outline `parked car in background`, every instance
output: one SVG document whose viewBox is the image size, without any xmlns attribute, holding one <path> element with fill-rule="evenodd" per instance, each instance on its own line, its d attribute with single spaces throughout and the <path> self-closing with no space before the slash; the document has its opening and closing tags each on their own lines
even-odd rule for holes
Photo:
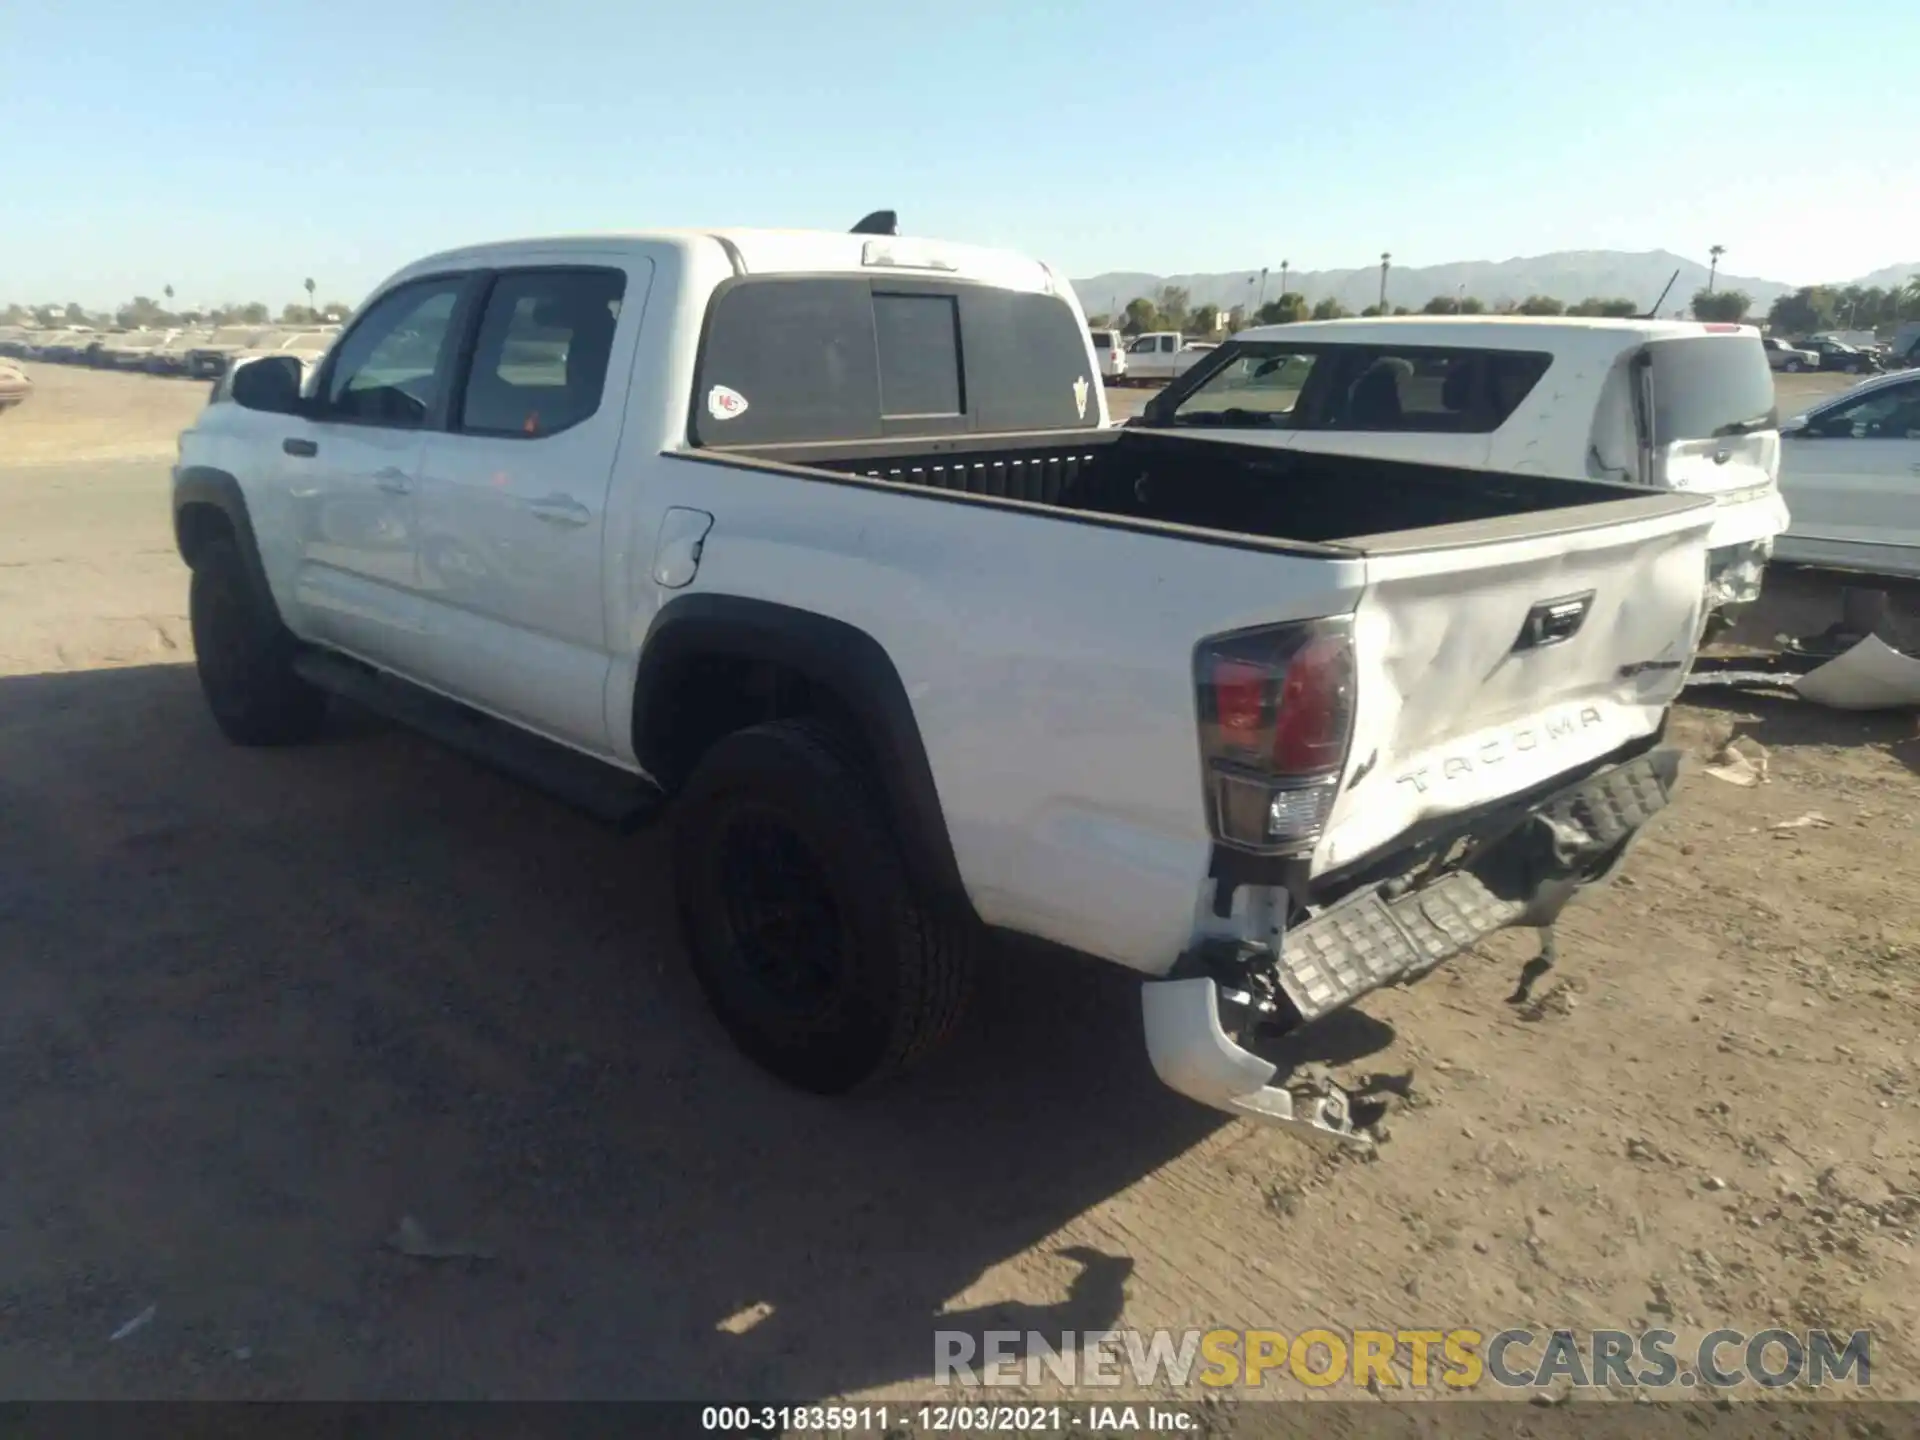
<svg viewBox="0 0 1920 1440">
<path fill-rule="evenodd" d="M 1920 321 L 1903 322 L 1892 335 L 1882 362 L 1889 368 L 1908 368 L 1920 365 Z"/>
<path fill-rule="evenodd" d="M 1920 578 L 1920 375 L 1897 372 L 1866 381 L 1782 424 L 1781 486 L 1793 517 L 1787 531 L 1776 544 L 1775 557 L 1781 561 L 1859 571 L 1880 575 Z"/>
<path fill-rule="evenodd" d="M 10 360 L 0 360 L 0 415 L 24 402 L 32 392 L 32 381 L 24 369 Z"/>
<path fill-rule="evenodd" d="M 148 359 L 178 332 L 174 330 L 139 330 L 125 333 L 101 345 L 93 363 L 105 368 L 120 370 L 137 370 L 145 368 Z"/>
<path fill-rule="evenodd" d="M 186 354 L 186 374 L 193 378 L 215 379 L 224 374 L 234 355 L 256 351 L 273 331 L 264 324 L 244 324 L 217 327 L 199 343 L 189 348 Z"/>
<path fill-rule="evenodd" d="M 1091 342 L 1103 381 L 1110 384 L 1120 381 L 1126 373 L 1126 340 L 1121 331 L 1109 329 L 1095 329 L 1090 331 Z"/>
<path fill-rule="evenodd" d="M 1820 369 L 1820 357 L 1817 352 L 1799 347 L 1777 337 L 1767 336 L 1762 339 L 1768 362 L 1773 370 L 1793 373 Z"/>
<path fill-rule="evenodd" d="M 1724 628 L 1758 595 L 1770 547 L 1789 519 L 1777 482 L 1780 450 L 1773 377 L 1753 326 L 1567 317 L 1415 316 L 1301 322 L 1242 331 L 1152 401 L 1132 424 L 1275 448 L 1394 459 L 1507 474 L 1599 480 L 1715 497 L 1705 611 L 1709 634 Z"/>
<path fill-rule="evenodd" d="M 11 358 L 24 357 L 40 331 L 26 327 L 10 326 L 0 328 L 0 355 Z"/>
<path fill-rule="evenodd" d="M 86 363 L 90 352 L 107 337 L 87 327 L 73 327 L 45 333 L 44 338 L 29 348 L 25 358 L 60 363 Z"/>
<path fill-rule="evenodd" d="M 177 331 L 148 353 L 140 367 L 148 373 L 164 375 L 186 375 L 187 371 L 187 357 L 194 346 L 204 343 L 211 333 L 211 327 L 201 326 Z"/>
<path fill-rule="evenodd" d="M 1814 353 L 1818 358 L 1817 370 L 1861 374 L 1876 372 L 1882 368 L 1877 356 L 1845 341 L 1822 337 L 1800 341 L 1797 347 Z"/>
<path fill-rule="evenodd" d="M 1125 382 L 1163 383 L 1183 374 L 1216 347 L 1211 344 L 1189 343 L 1180 332 L 1147 332 L 1136 337 L 1128 344 L 1125 357 Z"/>
</svg>

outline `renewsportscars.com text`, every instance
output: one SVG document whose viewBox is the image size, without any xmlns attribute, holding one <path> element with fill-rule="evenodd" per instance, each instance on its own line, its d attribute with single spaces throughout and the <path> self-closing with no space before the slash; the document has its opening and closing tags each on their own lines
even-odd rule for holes
<svg viewBox="0 0 1920 1440">
<path fill-rule="evenodd" d="M 1247 1387 L 1298 1385 L 1318 1389 L 1350 1384 L 1357 1389 L 1543 1389 L 1551 1386 L 1706 1389 L 1840 1385 L 1863 1389 L 1871 1385 L 1871 1332 L 1714 1330 L 1689 1346 L 1673 1330 L 1598 1330 L 1358 1329 L 1341 1331 L 1314 1327 L 1292 1335 L 1276 1330 L 1027 1332 L 935 1332 L 934 1376 L 937 1383 L 972 1387 L 1037 1386 L 1049 1380 L 1069 1386 Z"/>
</svg>

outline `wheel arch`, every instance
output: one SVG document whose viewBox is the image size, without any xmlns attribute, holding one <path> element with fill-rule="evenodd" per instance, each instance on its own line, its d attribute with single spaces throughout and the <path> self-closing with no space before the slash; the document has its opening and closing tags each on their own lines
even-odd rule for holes
<svg viewBox="0 0 1920 1440">
<path fill-rule="evenodd" d="M 252 582 L 262 596 L 272 599 L 245 497 L 237 479 L 226 471 L 211 466 L 187 466 L 175 473 L 173 488 L 173 518 L 176 547 L 184 563 L 191 569 L 208 543 L 223 536 L 233 539 Z"/>
<path fill-rule="evenodd" d="M 851 728 L 868 749 L 911 877 L 926 896 L 972 914 L 916 716 L 897 668 L 883 645 L 862 629 L 832 617 L 762 599 L 691 593 L 671 600 L 654 616 L 639 658 L 632 715 L 632 738 L 636 759 L 670 794 L 682 787 L 705 748 L 747 722 L 779 717 L 786 706 L 829 715 Z M 744 716 L 731 690 L 716 704 L 720 690 L 735 685 L 743 675 L 750 675 L 767 693 L 754 695 L 759 712 Z"/>
</svg>

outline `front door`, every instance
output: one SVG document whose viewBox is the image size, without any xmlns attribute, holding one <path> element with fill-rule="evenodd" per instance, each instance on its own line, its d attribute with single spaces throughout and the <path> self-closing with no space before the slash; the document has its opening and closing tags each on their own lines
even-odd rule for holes
<svg viewBox="0 0 1920 1440">
<path fill-rule="evenodd" d="M 610 663 L 605 559 L 608 493 L 620 444 L 635 347 L 652 275 L 652 261 L 625 256 L 599 264 L 575 262 L 498 271 L 489 281 L 463 393 L 454 400 L 445 431 L 428 436 L 420 465 L 419 522 L 420 581 L 431 640 L 429 683 L 464 701 L 596 754 L 609 752 L 604 698 Z"/>
<path fill-rule="evenodd" d="M 416 559 L 416 491 L 424 435 L 444 412 L 457 313 L 468 277 L 450 276 L 407 283 L 383 295 L 356 321 L 320 374 L 306 417 L 289 420 L 281 444 L 281 475 L 300 546 L 294 598 L 304 633 L 379 665 L 411 672 L 419 657 L 422 630 Z"/>
</svg>

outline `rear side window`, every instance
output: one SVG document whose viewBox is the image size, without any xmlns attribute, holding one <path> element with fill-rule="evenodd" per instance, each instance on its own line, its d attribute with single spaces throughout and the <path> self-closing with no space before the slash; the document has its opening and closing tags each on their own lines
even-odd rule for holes
<svg viewBox="0 0 1920 1440">
<path fill-rule="evenodd" d="M 1097 382 L 1089 362 L 1087 333 L 1068 304 L 1056 297 L 979 285 L 835 276 L 750 278 L 732 283 L 717 295 L 710 309 L 700 362 L 690 431 L 699 445 L 763 445 L 877 438 L 886 435 L 1069 428 L 1086 423 Z"/>
<path fill-rule="evenodd" d="M 1653 342 L 1648 348 L 1652 401 L 1654 442 L 1659 445 L 1729 436 L 1777 427 L 1778 418 L 1773 376 L 1762 346 L 1754 336 L 1706 335 Z"/>
<path fill-rule="evenodd" d="M 1403 350 L 1355 349 L 1345 353 L 1338 382 L 1328 387 L 1315 429 L 1433 433 L 1488 433 L 1508 420 L 1549 367 L 1551 356 L 1530 352 L 1409 348 Z"/>
<path fill-rule="evenodd" d="M 1253 342 L 1224 347 L 1222 363 L 1205 366 L 1203 380 L 1175 403 L 1170 419 L 1180 425 L 1256 425 L 1272 428 L 1405 433 L 1489 433 L 1508 420 L 1552 364 L 1545 353 L 1420 347 L 1320 346 Z"/>
<path fill-rule="evenodd" d="M 566 430 L 592 416 L 601 403 L 626 277 L 619 269 L 579 269 L 505 271 L 493 283 L 478 335 L 458 418 L 458 428 L 475 433 L 536 438 Z"/>
</svg>

